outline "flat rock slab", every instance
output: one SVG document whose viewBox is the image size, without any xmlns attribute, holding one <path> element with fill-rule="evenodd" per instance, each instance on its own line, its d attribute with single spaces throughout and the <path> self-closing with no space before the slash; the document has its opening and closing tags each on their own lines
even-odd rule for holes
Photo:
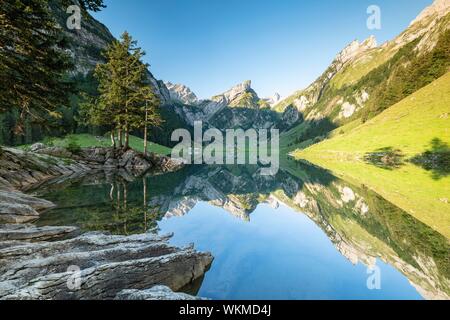
<svg viewBox="0 0 450 320">
<path fill-rule="evenodd" d="M 12 191 L 0 191 L 0 203 L 11 203 L 15 204 L 26 205 L 36 210 L 42 210 L 52 208 L 55 206 L 52 202 L 34 197 L 20 192 Z"/>
<path fill-rule="evenodd" d="M 39 211 L 52 208 L 56 205 L 48 201 L 27 195 L 19 191 L 0 191 L 0 223 L 24 223 L 33 221 L 39 218 Z"/>
<path fill-rule="evenodd" d="M 89 171 L 89 167 L 82 163 L 78 163 L 69 159 L 55 157 L 48 155 L 31 152 L 27 152 L 19 149 L 11 148 L 3 148 L 3 152 L 0 158 L 0 185 L 4 185 L 20 189 L 39 183 L 57 176 L 70 175 L 74 173 Z"/>
<path fill-rule="evenodd" d="M 198 252 L 191 247 L 182 248 L 174 247 L 168 243 L 169 236 L 162 237 L 152 234 L 125 236 L 114 236 L 96 232 L 84 234 L 67 240 L 53 241 L 24 242 L 22 238 L 29 236 L 33 240 L 39 238 L 52 237 L 55 233 L 64 234 L 71 231 L 70 227 L 46 228 L 35 228 L 28 225 L 23 227 L 11 226 L 2 226 L 5 238 L 22 240 L 0 242 L 0 299 L 26 299 L 49 300 L 84 299 L 115 299 L 122 290 L 146 290 L 158 285 L 164 285 L 175 291 L 180 289 L 202 276 L 206 272 L 213 260 L 211 254 Z"/>
<path fill-rule="evenodd" d="M 32 225 L 28 224 L 12 224 L 8 225 L 0 225 L 0 242 L 7 241 L 28 241 L 32 242 L 39 241 L 44 241 L 60 239 L 71 235 L 77 232 L 79 228 L 73 227 L 60 227 L 54 226 L 36 227 Z"/>
</svg>

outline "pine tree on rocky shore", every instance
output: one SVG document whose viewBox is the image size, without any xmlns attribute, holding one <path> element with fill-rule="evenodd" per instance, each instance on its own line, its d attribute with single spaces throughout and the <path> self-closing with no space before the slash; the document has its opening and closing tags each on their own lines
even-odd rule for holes
<svg viewBox="0 0 450 320">
<path fill-rule="evenodd" d="M 99 83 L 99 97 L 88 103 L 84 107 L 88 123 L 95 125 L 108 125 L 111 130 L 111 140 L 115 146 L 115 133 L 117 129 L 117 140 L 120 149 L 122 146 L 122 136 L 124 136 L 124 148 L 128 150 L 130 132 L 135 129 L 144 129 L 144 149 L 146 149 L 146 137 L 148 125 L 158 126 L 161 122 L 158 111 L 159 101 L 147 80 L 147 64 L 143 63 L 142 59 L 145 54 L 128 33 L 124 32 L 120 40 L 112 43 L 103 54 L 107 63 L 96 65 L 95 76 Z"/>
</svg>

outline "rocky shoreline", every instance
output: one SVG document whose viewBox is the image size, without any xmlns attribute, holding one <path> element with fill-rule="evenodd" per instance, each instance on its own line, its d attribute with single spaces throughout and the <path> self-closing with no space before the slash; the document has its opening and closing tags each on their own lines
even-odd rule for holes
<svg viewBox="0 0 450 320">
<path fill-rule="evenodd" d="M 0 226 L 0 236 L 7 241 L 0 241 L 0 299 L 9 300 L 58 300 L 87 299 L 91 300 L 110 299 L 130 299 L 140 291 L 162 285 L 175 291 L 180 289 L 202 276 L 207 270 L 213 259 L 211 254 L 197 252 L 192 247 L 180 248 L 167 244 L 170 236 L 159 236 L 151 233 L 131 236 L 116 236 L 95 232 L 75 236 L 77 229 L 70 227 L 51 227 L 37 228 L 31 225 L 13 226 Z M 171 296 L 165 288 L 162 292 L 152 291 L 156 296 Z M 135 290 L 131 296 L 125 294 L 124 290 Z M 53 241 L 39 241 L 43 238 L 51 239 Z M 145 295 L 144 291 L 140 296 Z"/>
<path fill-rule="evenodd" d="M 98 170 L 114 171 L 120 169 L 126 169 L 138 175 L 153 170 L 160 172 L 176 171 L 183 166 L 183 162 L 154 154 L 145 155 L 131 149 L 127 150 L 108 148 L 90 148 L 82 149 L 76 154 L 64 148 L 55 147 L 47 148 L 43 145 L 38 144 L 31 147 L 32 152 L 11 148 L 2 148 L 0 159 L 0 223 L 22 223 L 31 222 L 39 218 L 39 213 L 54 206 L 50 202 L 27 195 L 22 192 L 46 181 L 56 178 L 61 179 L 74 179 L 79 176 Z"/>
<path fill-rule="evenodd" d="M 204 275 L 212 262 L 213 258 L 210 253 L 197 252 L 193 247 L 181 248 L 171 246 L 168 242 L 171 236 L 160 236 L 151 233 L 129 236 L 114 236 L 106 233 L 94 232 L 82 234 L 76 227 L 67 226 L 57 227 L 48 226 L 37 227 L 29 223 L 38 219 L 41 212 L 54 207 L 54 203 L 25 194 L 24 191 L 51 179 L 72 179 L 89 173 L 95 170 L 108 170 L 127 169 L 143 174 L 151 169 L 161 172 L 173 171 L 183 167 L 182 163 L 163 156 L 142 154 L 133 150 L 116 150 L 109 148 L 90 148 L 74 153 L 62 148 L 50 148 L 35 145 L 32 152 L 3 147 L 0 160 L 0 300 L 9 299 L 56 300 L 79 299 L 160 300 L 188 300 L 197 298 L 184 294 L 172 292 L 181 289 Z"/>
</svg>

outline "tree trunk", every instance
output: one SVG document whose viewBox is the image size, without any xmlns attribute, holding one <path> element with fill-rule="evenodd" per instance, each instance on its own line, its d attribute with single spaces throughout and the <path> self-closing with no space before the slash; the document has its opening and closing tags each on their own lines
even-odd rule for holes
<svg viewBox="0 0 450 320">
<path fill-rule="evenodd" d="M 128 198 L 128 191 L 127 184 L 123 183 L 122 182 L 123 188 L 123 207 L 126 211 L 127 210 Z"/>
<path fill-rule="evenodd" d="M 111 183 L 110 196 L 109 194 L 111 202 L 114 204 L 114 190 L 115 188 L 113 183 Z"/>
<path fill-rule="evenodd" d="M 147 155 L 147 148 L 148 144 L 147 139 L 148 130 L 147 126 L 148 116 L 148 111 L 146 106 L 145 114 L 145 118 L 144 133 L 144 155 Z"/>
<path fill-rule="evenodd" d="M 124 227 L 124 231 L 125 235 L 128 235 L 127 225 L 128 219 L 127 201 L 127 184 L 123 183 L 122 182 L 123 188 L 123 199 L 124 197 L 123 204 L 124 212 L 125 216 Z"/>
<path fill-rule="evenodd" d="M 118 213 L 120 212 L 121 204 L 121 196 L 120 183 L 117 183 L 117 205 Z"/>
<path fill-rule="evenodd" d="M 147 155 L 148 144 L 147 137 L 147 125 L 144 129 L 144 154 Z"/>
<path fill-rule="evenodd" d="M 126 150 L 129 149 L 129 129 L 127 125 L 125 132 L 125 148 Z"/>
<path fill-rule="evenodd" d="M 147 226 L 147 180 L 145 176 L 143 178 L 143 196 L 144 214 L 144 232 L 147 232 L 148 227 Z"/>
<path fill-rule="evenodd" d="M 122 148 L 123 145 L 122 140 L 122 129 L 119 128 L 118 131 L 118 144 L 119 148 Z"/>
<path fill-rule="evenodd" d="M 110 132 L 111 142 L 114 149 L 116 148 L 116 143 L 114 134 L 114 130 L 113 128 Z"/>
</svg>

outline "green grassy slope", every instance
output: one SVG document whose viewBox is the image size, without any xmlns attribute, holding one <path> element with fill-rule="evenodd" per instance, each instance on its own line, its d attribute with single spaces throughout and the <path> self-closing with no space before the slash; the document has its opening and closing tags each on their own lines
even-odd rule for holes
<svg viewBox="0 0 450 320">
<path fill-rule="evenodd" d="M 296 154 L 318 154 L 322 157 L 326 156 L 337 157 L 359 157 L 368 152 L 372 152 L 382 148 L 390 147 L 398 149 L 406 156 L 414 156 L 427 150 L 432 140 L 436 138 L 440 139 L 443 143 L 450 144 L 450 72 L 439 79 L 388 109 L 376 117 L 350 131 L 336 136 Z"/>
<path fill-rule="evenodd" d="M 378 47 L 366 52 L 361 56 L 341 70 L 331 79 L 330 86 L 339 89 L 349 85 L 354 84 L 370 72 L 380 66 L 391 58 L 396 52 L 393 43 L 384 47 Z M 291 95 L 279 102 L 273 109 L 274 110 L 281 113 L 290 105 L 292 105 L 295 100 L 300 98 L 303 95 L 307 94 L 307 90 L 298 90 Z"/>
<path fill-rule="evenodd" d="M 331 80 L 331 85 L 339 89 L 347 85 L 355 83 L 366 75 L 371 71 L 380 66 L 391 58 L 396 52 L 393 44 L 389 44 L 385 47 L 378 47 L 365 54 L 364 56 L 358 59 L 353 63 L 342 70 Z"/>
<path fill-rule="evenodd" d="M 63 138 L 49 138 L 44 140 L 44 144 L 62 147 L 67 147 L 70 142 L 73 142 L 83 148 L 96 146 L 101 147 L 111 147 L 111 140 L 107 137 L 98 137 L 88 134 L 72 134 L 74 135 L 69 135 Z M 170 154 L 171 150 L 170 148 L 154 143 L 150 142 L 148 144 L 148 151 L 163 155 L 167 155 Z M 143 152 L 143 139 L 134 136 L 130 136 L 130 147 L 138 151 Z M 25 149 L 29 147 L 29 145 L 24 145 L 20 147 Z"/>
<path fill-rule="evenodd" d="M 430 144 L 433 139 L 439 139 L 441 147 L 447 149 L 450 144 L 450 73 L 447 74 L 419 91 L 386 110 L 375 118 L 343 134 L 335 134 L 333 138 L 303 150 L 298 150 L 292 154 L 297 158 L 305 159 L 320 166 L 328 169 L 338 176 L 366 185 L 389 201 L 393 203 L 450 239 L 450 177 L 445 174 L 439 177 L 433 176 L 433 173 L 407 162 L 400 167 L 387 169 L 373 165 L 364 161 L 365 154 L 389 147 L 400 151 L 406 160 L 416 156 L 430 149 Z"/>
<path fill-rule="evenodd" d="M 330 80 L 328 76 L 322 76 L 312 85 L 307 89 L 296 93 L 276 106 L 275 110 L 281 110 L 302 95 L 310 104 L 303 104 L 302 112 L 303 118 L 312 122 L 312 126 L 303 122 L 289 131 L 281 137 L 283 148 L 289 151 L 293 149 L 303 148 L 329 137 L 331 131 L 357 121 L 363 122 L 374 117 L 445 74 L 450 70 L 450 31 L 448 27 L 450 20 L 450 14 L 436 22 L 426 36 L 419 37 L 412 41 L 403 41 L 410 38 L 424 27 L 420 24 L 409 27 L 397 40 L 389 42 L 385 45 L 363 52 L 354 59 L 349 61 L 342 69 L 336 71 L 332 66 L 338 63 L 334 61 L 327 71 L 325 75 L 336 73 Z M 430 24 L 432 20 L 427 20 L 425 25 Z M 398 39 L 403 40 L 397 43 Z"/>
</svg>

